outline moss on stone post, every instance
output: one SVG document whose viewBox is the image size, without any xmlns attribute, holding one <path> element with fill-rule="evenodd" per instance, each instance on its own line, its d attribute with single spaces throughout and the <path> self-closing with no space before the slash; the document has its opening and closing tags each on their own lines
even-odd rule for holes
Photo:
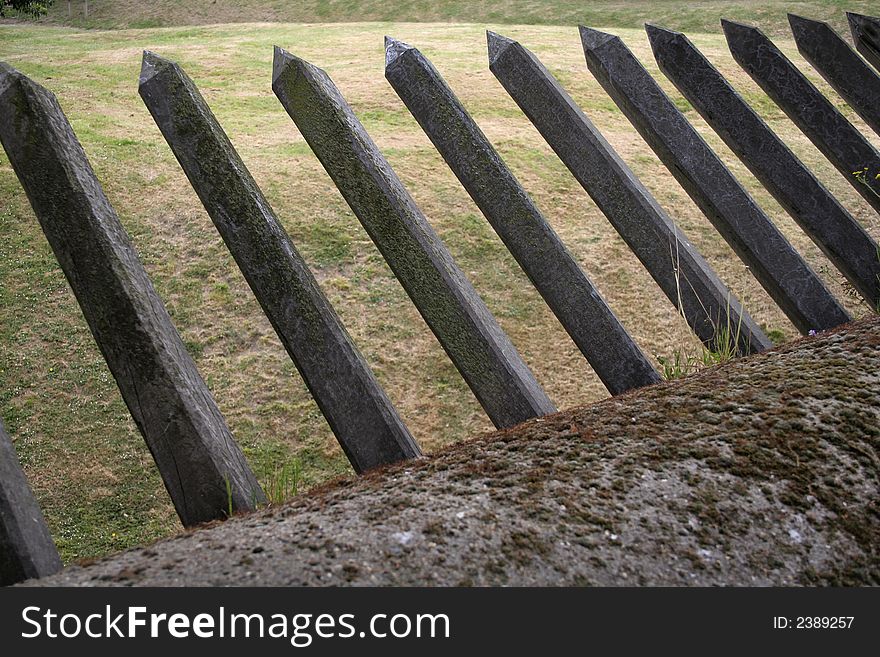
<svg viewBox="0 0 880 657">
<path fill-rule="evenodd" d="M 231 505 L 233 512 L 253 509 L 266 498 L 155 290 L 129 238 L 104 193 L 66 117 L 52 94 L 4 63 L 0 66 L 0 140 L 18 177 L 135 422 L 153 456 L 182 523 L 188 526 L 225 517 Z"/>
<path fill-rule="evenodd" d="M 555 408 L 508 338 L 489 311 L 326 73 L 276 47 L 273 77 L 273 90 L 325 168 L 433 332 L 496 426 L 507 427 L 534 417 L 554 412 Z"/>
<path fill-rule="evenodd" d="M 315 279 L 192 80 L 176 64 L 145 51 L 139 89 L 140 94 L 288 352 L 356 472 L 418 456 L 421 452 Z"/>
</svg>

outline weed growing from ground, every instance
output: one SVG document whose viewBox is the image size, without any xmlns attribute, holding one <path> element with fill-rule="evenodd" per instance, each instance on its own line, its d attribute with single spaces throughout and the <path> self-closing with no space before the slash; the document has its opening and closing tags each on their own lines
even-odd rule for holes
<svg viewBox="0 0 880 657">
<path fill-rule="evenodd" d="M 268 505 L 273 506 L 282 504 L 297 495 L 301 480 L 301 472 L 302 466 L 298 460 L 294 460 L 291 464 L 283 466 L 275 470 L 264 487 L 264 491 L 268 500 Z"/>
</svg>

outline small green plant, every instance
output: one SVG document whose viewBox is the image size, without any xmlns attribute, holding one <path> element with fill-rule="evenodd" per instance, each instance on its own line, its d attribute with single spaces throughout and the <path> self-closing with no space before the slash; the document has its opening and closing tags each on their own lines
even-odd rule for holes
<svg viewBox="0 0 880 657">
<path fill-rule="evenodd" d="M 661 374 L 664 380 L 674 380 L 686 376 L 703 368 L 709 367 L 733 360 L 738 355 L 737 342 L 738 335 L 723 327 L 718 333 L 718 336 L 712 345 L 703 344 L 697 354 L 689 354 L 681 349 L 675 349 L 670 357 L 655 356 L 661 366 Z"/>
<path fill-rule="evenodd" d="M 781 329 L 775 328 L 769 328 L 765 331 L 767 336 L 775 346 L 782 344 L 785 340 L 785 333 Z"/>
<path fill-rule="evenodd" d="M 297 494 L 300 483 L 302 466 L 298 460 L 294 460 L 290 465 L 285 465 L 280 468 L 276 469 L 265 486 L 264 490 L 270 506 L 280 505 L 293 497 Z"/>
<path fill-rule="evenodd" d="M 880 197 L 880 192 L 879 194 L 870 181 L 869 167 L 865 167 L 861 170 L 854 171 L 853 174 L 859 182 L 868 187 L 873 194 Z M 880 171 L 874 177 L 875 180 L 880 180 Z"/>
<path fill-rule="evenodd" d="M 732 326 L 730 308 L 730 301 L 728 297 L 725 312 L 724 322 L 713 322 L 714 335 L 713 339 L 701 345 L 699 353 L 690 354 L 681 349 L 675 349 L 670 357 L 654 355 L 662 369 L 661 374 L 665 380 L 673 380 L 687 375 L 703 367 L 708 367 L 734 359 L 739 354 L 740 346 L 742 316 L 737 320 L 736 327 Z M 677 309 L 682 318 L 686 318 L 680 283 L 680 255 L 677 239 L 670 253 L 676 283 Z M 677 225 L 673 224 L 674 230 L 678 230 Z"/>
<path fill-rule="evenodd" d="M 694 355 L 685 354 L 681 349 L 676 349 L 671 356 L 667 357 L 657 355 L 656 357 L 661 367 L 661 374 L 664 380 L 674 380 L 686 376 L 696 369 L 698 365 L 698 360 Z"/>
<path fill-rule="evenodd" d="M 701 361 L 706 367 L 726 362 L 736 358 L 739 353 L 739 343 L 741 335 L 741 315 L 735 328 L 731 326 L 728 300 L 726 316 L 726 321 L 724 325 L 715 327 L 715 338 L 711 346 L 703 345 L 701 351 Z"/>
</svg>

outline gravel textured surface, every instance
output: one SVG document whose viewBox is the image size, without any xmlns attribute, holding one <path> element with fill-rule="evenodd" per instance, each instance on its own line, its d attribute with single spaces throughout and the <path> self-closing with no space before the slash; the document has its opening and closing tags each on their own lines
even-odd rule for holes
<svg viewBox="0 0 880 657">
<path fill-rule="evenodd" d="M 880 584 L 880 513 L 878 475 L 880 436 L 880 319 L 874 318 L 688 377 L 486 435 L 421 460 L 337 482 L 282 506 L 243 516 L 89 564 L 70 566 L 60 574 L 29 584 L 72 585 L 740 585 Z"/>
</svg>

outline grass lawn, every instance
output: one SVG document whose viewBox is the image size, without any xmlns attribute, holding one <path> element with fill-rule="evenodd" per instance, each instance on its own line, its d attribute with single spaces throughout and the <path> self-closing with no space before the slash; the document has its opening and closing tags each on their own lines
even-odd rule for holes
<svg viewBox="0 0 880 657">
<path fill-rule="evenodd" d="M 280 467 L 298 467 L 301 489 L 351 472 L 341 450 L 136 92 L 143 48 L 178 61 L 198 85 L 417 439 L 428 451 L 491 428 L 490 423 L 269 88 L 273 43 L 324 68 L 332 77 L 560 409 L 604 398 L 607 393 L 384 78 L 383 35 L 389 34 L 419 47 L 437 66 L 647 354 L 653 356 L 697 349 L 697 342 L 645 270 L 486 68 L 485 23 L 533 50 L 556 75 L 764 328 L 778 340 L 793 339 L 797 333 L 588 73 L 575 26 L 581 4 L 560 2 L 555 16 L 570 25 L 503 25 L 511 16 L 478 15 L 473 23 L 331 23 L 317 25 L 257 23 L 98 31 L 51 25 L 0 24 L 0 58 L 52 90 L 59 98 L 100 179 L 234 433 L 264 484 L 278 486 Z M 99 556 L 173 533 L 180 527 L 150 456 L 134 426 L 7 159 L 0 152 L 0 411 L 65 560 Z M 690 36 L 876 238 L 880 240 L 880 218 L 734 63 L 715 22 Z M 677 93 L 673 97 L 801 252 L 857 317 L 868 311 L 845 293 L 839 274 Z M 681 2 L 596 3 L 612 27 L 639 16 L 682 28 L 691 25 Z M 644 32 L 634 27 L 614 27 L 669 92 L 673 91 L 653 62 Z M 799 57 L 789 36 L 775 40 L 867 135 L 868 129 Z M 525 22 L 551 22 L 544 2 L 510 2 Z M 842 17 L 842 6 L 868 11 L 866 2 L 800 3 Z M 425 18 L 438 21 L 456 19 L 451 3 L 437 2 Z M 328 10 L 342 3 L 312 2 L 309 18 L 338 17 Z M 378 1 L 363 16 L 383 20 L 396 16 Z M 405 16 L 417 18 L 416 3 L 399 3 Z M 758 18 L 770 2 L 747 4 Z M 108 3 L 93 2 L 96 22 Z M 626 12 L 626 19 L 612 20 L 614 11 Z"/>
<path fill-rule="evenodd" d="M 876 0 L 816 0 L 798 1 L 764 0 L 596 0 L 504 0 L 500 2 L 475 2 L 467 0 L 435 0 L 429 3 L 412 0 L 258 0 L 192 0 L 186 3 L 175 0 L 90 0 L 86 17 L 84 0 L 56 0 L 48 16 L 48 21 L 81 27 L 102 28 L 144 28 L 182 25 L 257 22 L 311 23 L 366 21 L 397 22 L 440 22 L 554 25 L 574 25 L 578 23 L 625 28 L 638 28 L 647 20 L 672 28 L 694 32 L 715 32 L 720 16 L 758 22 L 771 34 L 788 34 L 787 11 L 831 22 L 838 30 L 846 27 L 845 10 L 876 15 Z"/>
</svg>

